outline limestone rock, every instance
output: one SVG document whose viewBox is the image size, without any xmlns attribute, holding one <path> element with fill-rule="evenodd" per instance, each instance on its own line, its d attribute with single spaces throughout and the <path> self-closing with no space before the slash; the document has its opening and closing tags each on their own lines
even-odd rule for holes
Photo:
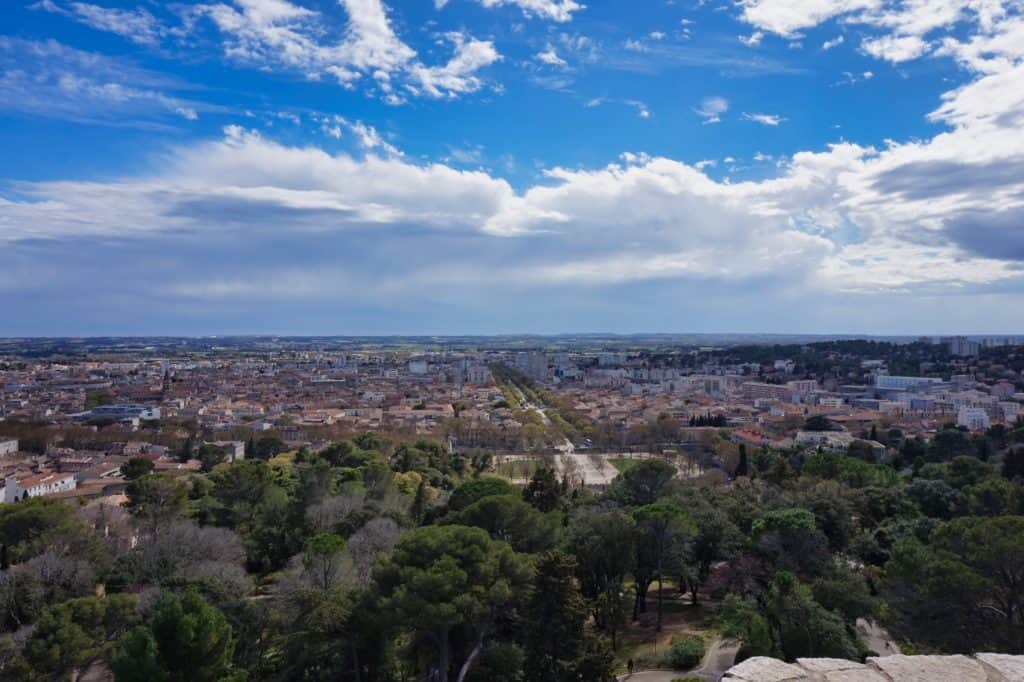
<svg viewBox="0 0 1024 682">
<path fill-rule="evenodd" d="M 823 673 L 831 671 L 838 671 L 856 669 L 866 669 L 865 665 L 851 660 L 835 658 L 798 658 L 796 662 L 799 666 L 810 672 L 818 672 Z"/>
<path fill-rule="evenodd" d="M 768 657 L 752 657 L 733 667 L 727 672 L 724 679 L 748 682 L 799 682 L 810 679 L 807 672 L 801 667 Z"/>
<path fill-rule="evenodd" d="M 868 658 L 868 665 L 877 669 L 895 682 L 936 682 L 944 680 L 962 682 L 989 682 L 989 678 L 984 668 L 977 662 L 963 655 L 948 656 L 920 655 L 915 656 L 903 655 L 895 655 L 886 657 Z"/>
<path fill-rule="evenodd" d="M 988 653 L 980 653 L 975 655 L 976 659 L 996 672 L 1007 682 L 1024 682 L 1024 656 L 1016 656 L 1004 654 Z"/>
</svg>

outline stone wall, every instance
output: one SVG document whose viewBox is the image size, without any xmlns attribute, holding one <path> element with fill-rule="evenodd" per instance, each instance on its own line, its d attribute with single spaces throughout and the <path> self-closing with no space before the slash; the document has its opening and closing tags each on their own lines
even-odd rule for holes
<svg viewBox="0 0 1024 682">
<path fill-rule="evenodd" d="M 919 656 L 896 655 L 869 659 L 863 664 L 841 659 L 813 658 L 799 659 L 792 665 L 776 659 L 762 657 L 751 658 L 729 669 L 722 679 L 740 682 L 1024 682 L 1024 657 L 1001 654 L 982 653 L 969 657 L 960 655 L 948 656 L 923 655 Z"/>
</svg>

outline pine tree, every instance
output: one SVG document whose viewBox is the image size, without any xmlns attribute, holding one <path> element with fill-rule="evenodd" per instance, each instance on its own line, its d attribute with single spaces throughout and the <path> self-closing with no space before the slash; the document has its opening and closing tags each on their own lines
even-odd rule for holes
<svg viewBox="0 0 1024 682">
<path fill-rule="evenodd" d="M 739 446 L 739 460 L 733 477 L 748 476 L 749 474 L 749 469 L 747 449 L 745 444 L 741 443 Z"/>
<path fill-rule="evenodd" d="M 193 437 L 190 434 L 183 443 L 181 449 L 178 454 L 179 461 L 184 463 L 191 459 L 195 448 Z"/>
<path fill-rule="evenodd" d="M 562 489 L 553 469 L 546 467 L 540 467 L 535 472 L 527 486 L 523 491 L 523 499 L 542 512 L 548 512 L 557 508 L 561 502 Z"/>
<path fill-rule="evenodd" d="M 524 646 L 526 655 L 524 670 L 526 679 L 537 682 L 565 682 L 578 679 L 578 660 L 584 652 L 584 625 L 587 615 L 586 605 L 574 580 L 576 561 L 572 556 L 559 552 L 547 552 L 539 558 L 531 597 L 526 605 L 524 614 L 529 625 L 525 634 Z"/>
<path fill-rule="evenodd" d="M 411 518 L 416 524 L 420 524 L 423 520 L 426 514 L 427 498 L 426 483 L 426 479 L 421 479 L 417 488 L 414 499 L 411 505 L 409 514 Z"/>
</svg>

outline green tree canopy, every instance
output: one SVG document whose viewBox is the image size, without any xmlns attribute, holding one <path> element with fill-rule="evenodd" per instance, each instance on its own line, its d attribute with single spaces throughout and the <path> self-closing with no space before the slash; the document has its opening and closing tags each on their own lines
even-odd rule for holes
<svg viewBox="0 0 1024 682">
<path fill-rule="evenodd" d="M 577 560 L 577 573 L 581 591 L 592 611 L 596 626 L 611 636 L 613 649 L 617 642 L 617 633 L 624 616 L 622 599 L 624 582 L 633 570 L 635 559 L 634 549 L 635 523 L 631 516 L 621 511 L 604 512 L 584 512 L 574 518 L 569 527 L 566 540 L 567 547 Z"/>
<path fill-rule="evenodd" d="M 576 562 L 572 556 L 559 552 L 548 552 L 539 556 L 531 595 L 524 608 L 523 617 L 526 624 L 524 645 L 526 654 L 524 668 L 525 678 L 533 682 L 574 682 L 580 679 L 595 679 L 591 677 L 581 677 L 587 649 L 584 624 L 587 616 L 587 608 L 575 580 Z"/>
<path fill-rule="evenodd" d="M 696 533 L 696 528 L 689 515 L 676 505 L 666 502 L 656 502 L 635 510 L 634 517 L 637 526 L 648 530 L 646 536 L 652 542 L 652 555 L 654 559 L 655 576 L 658 581 L 657 608 L 657 630 L 661 632 L 663 617 L 663 585 L 668 557 L 675 550 L 681 550 L 683 543 Z"/>
<path fill-rule="evenodd" d="M 554 469 L 547 467 L 540 467 L 534 473 L 522 494 L 523 499 L 534 507 L 543 512 L 549 512 L 557 509 L 560 504 L 562 495 L 564 491 L 562 485 L 557 479 Z"/>
<path fill-rule="evenodd" d="M 110 656 L 110 666 L 117 682 L 134 682 L 146 679 L 166 680 L 170 682 L 217 682 L 223 680 L 230 670 L 235 644 L 232 627 L 220 611 L 206 602 L 197 592 L 191 591 L 180 597 L 170 592 L 163 593 L 153 607 L 146 625 L 137 627 L 120 640 Z"/>
<path fill-rule="evenodd" d="M 188 507 L 188 490 L 187 485 L 168 474 L 148 474 L 130 482 L 126 490 L 127 500 L 124 506 L 134 515 L 144 522 L 152 534 L 169 523 L 185 515 Z"/>
<path fill-rule="evenodd" d="M 543 514 L 516 495 L 498 495 L 481 498 L 461 511 L 446 518 L 446 522 L 481 528 L 487 531 L 492 538 L 509 543 L 515 551 L 533 553 L 543 551 L 552 547 L 556 539 L 557 530 L 555 517 Z"/>
<path fill-rule="evenodd" d="M 483 646 L 491 625 L 525 587 L 530 577 L 529 564 L 506 544 L 493 540 L 481 529 L 455 525 L 420 528 L 399 540 L 391 554 L 379 563 L 373 573 L 374 583 L 381 598 L 381 609 L 396 626 L 433 642 L 440 682 L 447 682 L 453 668 L 463 675 L 472 668 Z M 455 627 L 470 632 L 471 646 L 461 656 L 453 657 L 452 636 Z"/>
<path fill-rule="evenodd" d="M 815 600 L 809 588 L 789 572 L 779 572 L 772 580 L 762 601 L 729 595 L 723 605 L 724 634 L 742 639 L 741 657 L 757 655 L 775 656 L 790 661 L 800 657 L 826 657 L 859 660 L 860 654 L 854 639 L 839 615 L 824 608 Z"/>
<path fill-rule="evenodd" d="M 120 467 L 120 472 L 125 479 L 129 481 L 134 480 L 152 472 L 154 468 L 154 464 L 151 459 L 143 457 L 132 457 Z"/>
<path fill-rule="evenodd" d="M 456 511 L 462 510 L 482 498 L 497 495 L 510 495 L 515 494 L 515 489 L 506 479 L 495 477 L 486 476 L 465 481 L 457 486 L 452 492 L 448 502 L 449 509 Z"/>
<path fill-rule="evenodd" d="M 667 491 L 668 486 L 677 473 L 676 467 L 665 460 L 653 458 L 640 461 L 627 469 L 614 480 L 610 492 L 623 503 L 632 506 L 642 506 L 651 504 L 659 500 Z"/>
<path fill-rule="evenodd" d="M 303 558 L 303 564 L 308 575 L 312 578 L 315 587 L 322 590 L 328 590 L 338 585 L 342 577 L 343 565 L 343 552 L 346 544 L 344 539 L 334 533 L 322 533 L 309 538 L 306 542 Z"/>
<path fill-rule="evenodd" d="M 140 619 L 136 609 L 136 598 L 132 595 L 115 594 L 108 597 L 86 597 L 70 600 L 47 608 L 43 612 L 25 646 L 24 657 L 34 672 L 50 674 L 54 679 L 66 677 L 73 669 L 85 667 L 102 656 L 107 644 L 120 636 Z"/>
</svg>

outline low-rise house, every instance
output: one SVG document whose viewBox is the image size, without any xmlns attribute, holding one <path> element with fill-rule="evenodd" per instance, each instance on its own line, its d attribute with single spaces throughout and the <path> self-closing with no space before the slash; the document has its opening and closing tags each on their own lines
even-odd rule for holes
<svg viewBox="0 0 1024 682">
<path fill-rule="evenodd" d="M 75 489 L 77 484 L 74 474 L 69 473 L 49 473 L 34 474 L 20 479 L 12 476 L 5 478 L 4 503 L 12 503 L 33 497 L 50 495 Z"/>
<path fill-rule="evenodd" d="M 245 441 L 214 441 L 211 444 L 220 448 L 225 452 L 227 462 L 233 462 L 245 459 Z"/>
</svg>

